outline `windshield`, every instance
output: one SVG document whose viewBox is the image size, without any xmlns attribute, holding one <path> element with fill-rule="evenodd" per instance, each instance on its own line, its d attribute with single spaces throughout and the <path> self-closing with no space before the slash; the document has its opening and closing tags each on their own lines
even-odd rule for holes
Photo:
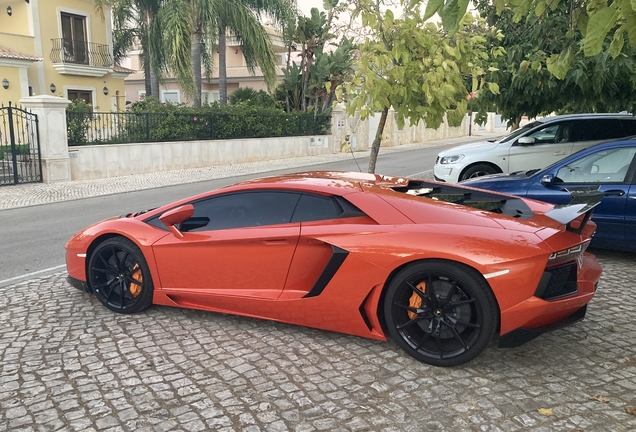
<svg viewBox="0 0 636 432">
<path fill-rule="evenodd" d="M 543 124 L 542 122 L 536 121 L 527 124 L 520 128 L 514 131 L 508 135 L 499 140 L 498 142 L 507 142 L 516 138 L 520 135 L 531 129 Z"/>
</svg>

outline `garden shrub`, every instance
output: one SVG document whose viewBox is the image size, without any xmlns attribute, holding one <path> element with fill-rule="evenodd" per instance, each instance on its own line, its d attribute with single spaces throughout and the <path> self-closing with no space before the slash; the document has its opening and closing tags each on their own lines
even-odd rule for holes
<svg viewBox="0 0 636 432">
<path fill-rule="evenodd" d="M 312 113 L 286 113 L 274 107 L 266 107 L 242 103 L 235 105 L 222 106 L 217 103 L 207 104 L 199 108 L 188 107 L 183 104 L 162 103 L 156 98 L 149 96 L 142 101 L 134 103 L 128 112 L 120 113 L 94 113 L 95 120 L 89 130 L 90 116 L 69 115 L 69 141 L 72 145 L 145 142 L 249 138 L 258 138 L 327 134 L 330 128 L 330 115 L 316 116 Z M 117 118 L 117 128 L 112 136 L 99 135 L 99 139 L 87 139 L 86 133 L 95 130 L 101 130 L 99 126 L 113 121 Z"/>
<path fill-rule="evenodd" d="M 75 99 L 66 107 L 67 119 L 67 125 L 68 141 L 69 143 L 80 144 L 87 142 L 87 132 L 89 127 L 89 123 L 92 112 L 92 106 L 81 99 Z"/>
</svg>

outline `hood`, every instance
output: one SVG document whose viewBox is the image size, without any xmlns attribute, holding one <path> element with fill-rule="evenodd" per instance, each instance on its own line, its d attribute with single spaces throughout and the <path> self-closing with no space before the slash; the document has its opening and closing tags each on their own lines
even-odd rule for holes
<svg viewBox="0 0 636 432">
<path fill-rule="evenodd" d="M 491 150 L 495 148 L 500 144 L 497 142 L 481 141 L 479 142 L 471 143 L 458 146 L 452 148 L 447 150 L 442 151 L 437 155 L 440 157 L 457 155 L 458 154 L 468 154 L 479 153 Z"/>
</svg>

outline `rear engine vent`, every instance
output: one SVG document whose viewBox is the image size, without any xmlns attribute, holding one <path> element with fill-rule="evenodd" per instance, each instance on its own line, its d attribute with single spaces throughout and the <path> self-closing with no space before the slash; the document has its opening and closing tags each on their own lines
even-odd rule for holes
<svg viewBox="0 0 636 432">
<path fill-rule="evenodd" d="M 535 294 L 535 296 L 545 300 L 549 300 L 569 295 L 577 292 L 577 265 L 575 261 L 561 266 L 549 268 L 545 270 Z"/>
<path fill-rule="evenodd" d="M 415 179 L 408 179 L 408 184 L 404 185 L 391 187 L 394 191 L 416 196 L 425 197 L 433 200 L 446 202 L 461 205 L 525 220 L 534 216 L 533 212 L 523 200 L 519 198 L 515 198 L 483 190 L 474 190 L 440 183 L 423 181 Z"/>
</svg>

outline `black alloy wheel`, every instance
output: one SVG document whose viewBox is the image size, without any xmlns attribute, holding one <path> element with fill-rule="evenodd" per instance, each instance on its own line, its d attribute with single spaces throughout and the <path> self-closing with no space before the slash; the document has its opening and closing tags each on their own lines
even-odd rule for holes
<svg viewBox="0 0 636 432">
<path fill-rule="evenodd" d="M 90 256 L 88 270 L 88 280 L 98 300 L 110 310 L 120 313 L 133 313 L 141 311 L 151 306 L 154 288 L 149 269 L 141 251 L 132 241 L 122 237 L 114 237 L 99 244 Z"/>
<path fill-rule="evenodd" d="M 494 295 L 484 279 L 473 269 L 455 262 L 439 260 L 432 260 L 412 264 L 398 273 L 389 286 L 384 301 L 384 312 L 389 333 L 395 342 L 410 355 L 418 360 L 431 365 L 448 367 L 466 363 L 480 354 L 492 338 L 496 330 L 499 318 L 499 311 Z"/>
</svg>

